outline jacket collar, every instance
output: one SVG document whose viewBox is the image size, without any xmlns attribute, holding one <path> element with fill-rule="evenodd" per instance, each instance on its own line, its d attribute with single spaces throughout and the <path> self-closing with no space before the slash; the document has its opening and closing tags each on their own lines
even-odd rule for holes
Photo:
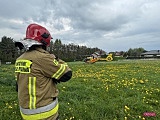
<svg viewBox="0 0 160 120">
<path fill-rule="evenodd" d="M 42 53 L 50 54 L 49 53 L 49 52 L 41 48 L 36 48 L 36 50 Z"/>
</svg>

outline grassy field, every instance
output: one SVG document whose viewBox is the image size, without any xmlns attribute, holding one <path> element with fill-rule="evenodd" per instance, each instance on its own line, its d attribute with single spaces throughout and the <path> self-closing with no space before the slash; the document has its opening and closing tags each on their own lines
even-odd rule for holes
<svg viewBox="0 0 160 120">
<path fill-rule="evenodd" d="M 60 106 L 59 111 L 61 120 L 160 120 L 160 61 L 156 60 L 143 60 L 135 61 L 99 62 L 92 64 L 87 64 L 79 62 L 68 63 L 73 71 L 73 77 L 69 82 L 58 84 L 59 92 L 60 90 L 59 99 Z M 17 96 L 17 92 L 15 91 L 14 70 L 14 65 L 2 65 L 0 68 L 0 120 L 21 120 L 21 117 L 19 111 Z M 155 112 L 157 116 L 151 117 L 142 116 L 146 112 Z"/>
</svg>

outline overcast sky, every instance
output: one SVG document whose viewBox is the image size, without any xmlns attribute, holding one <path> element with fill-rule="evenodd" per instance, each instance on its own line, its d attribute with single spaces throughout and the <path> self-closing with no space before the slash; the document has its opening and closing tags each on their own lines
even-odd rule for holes
<svg viewBox="0 0 160 120">
<path fill-rule="evenodd" d="M 57 39 L 61 39 L 62 43 L 64 44 L 75 43 L 73 44 L 85 45 L 89 47 L 97 47 L 106 51 L 106 52 L 117 51 L 126 51 L 130 48 L 135 48 L 142 47 L 147 50 L 156 50 L 160 49 L 160 0 L 0 0 L 0 37 L 6 36 L 18 40 L 24 38 L 27 26 L 31 23 L 37 23 L 47 28 L 50 32 L 52 34 L 53 40 Z"/>
</svg>

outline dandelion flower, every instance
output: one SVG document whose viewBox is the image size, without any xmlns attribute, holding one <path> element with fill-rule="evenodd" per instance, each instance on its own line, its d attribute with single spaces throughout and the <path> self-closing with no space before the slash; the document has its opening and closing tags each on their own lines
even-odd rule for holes
<svg viewBox="0 0 160 120">
<path fill-rule="evenodd" d="M 140 83 L 143 84 L 145 82 L 142 80 L 140 80 Z"/>
<path fill-rule="evenodd" d="M 125 106 L 126 111 L 127 110 L 129 110 L 131 109 L 127 106 Z"/>
<path fill-rule="evenodd" d="M 123 118 L 126 120 L 127 120 L 127 117 Z"/>
</svg>

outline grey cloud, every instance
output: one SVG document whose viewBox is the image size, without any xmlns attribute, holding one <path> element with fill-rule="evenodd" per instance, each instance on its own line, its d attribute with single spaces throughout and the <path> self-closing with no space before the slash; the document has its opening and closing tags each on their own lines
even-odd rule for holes
<svg viewBox="0 0 160 120">
<path fill-rule="evenodd" d="M 81 29 L 86 30 L 84 29 L 94 30 L 98 29 L 99 30 L 111 31 L 112 30 L 117 29 L 128 22 L 132 19 L 135 19 L 136 14 L 139 12 L 139 6 L 141 5 L 134 5 L 136 11 L 126 12 L 132 5 L 130 3 L 129 6 L 125 7 L 125 3 L 119 3 L 122 4 L 117 7 L 116 3 L 111 1 L 107 1 L 107 2 L 103 0 L 98 1 L 94 0 L 82 1 L 80 0 L 76 1 L 72 0 L 66 1 L 61 1 L 63 0 L 58 1 L 52 0 L 52 4 L 56 7 L 55 12 L 56 10 L 56 14 L 54 14 L 58 17 L 66 17 L 70 18 L 72 22 L 71 25 L 76 29 Z M 109 6 L 112 5 L 114 6 Z M 64 7 L 59 7 L 62 6 Z"/>
<path fill-rule="evenodd" d="M 17 34 L 21 38 L 25 35 L 25 31 L 28 24 L 32 22 L 38 23 L 46 27 L 51 31 L 51 33 L 55 39 L 57 38 L 62 40 L 64 43 L 71 42 L 78 44 L 85 44 L 89 46 L 99 47 L 103 49 L 110 50 L 116 49 L 123 50 L 132 47 L 136 47 L 141 45 L 149 49 L 154 47 L 159 44 L 158 40 L 160 36 L 159 37 L 160 25 L 159 23 L 160 19 L 159 15 L 160 7 L 160 0 L 134 0 L 130 1 L 126 0 L 67 0 L 30 0 L 26 1 L 20 0 L 13 1 L 9 0 L 0 0 L 0 21 L 1 19 L 0 28 L 1 34 L 6 32 L 6 36 L 13 32 L 11 35 Z M 156 45 L 148 41 L 155 41 Z"/>
<path fill-rule="evenodd" d="M 44 0 L 27 0 L 29 1 L 17 0 L 13 1 L 7 0 L 0 0 L 1 4 L 0 5 L 0 16 L 6 18 L 10 19 L 11 18 L 18 19 L 16 18 L 21 19 L 22 19 L 27 22 L 28 21 L 31 19 L 33 19 L 35 21 L 39 22 L 44 20 L 45 21 L 46 21 L 48 16 L 50 16 L 50 13 L 48 9 L 50 9 L 47 6 L 47 2 Z"/>
</svg>

